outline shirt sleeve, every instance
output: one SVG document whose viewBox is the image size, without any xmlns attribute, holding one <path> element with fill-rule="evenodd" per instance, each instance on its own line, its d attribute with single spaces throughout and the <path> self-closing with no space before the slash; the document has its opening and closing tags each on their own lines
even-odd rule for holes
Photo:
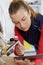
<svg viewBox="0 0 43 65">
<path fill-rule="evenodd" d="M 41 33 L 39 42 L 38 49 L 38 54 L 43 54 L 43 24 L 41 27 Z"/>
<path fill-rule="evenodd" d="M 16 26 L 15 25 L 14 33 L 15 31 L 15 36 L 18 36 L 18 40 L 24 45 L 24 40 L 22 36 Z"/>
<path fill-rule="evenodd" d="M 36 18 L 39 22 L 40 20 L 40 24 L 43 24 L 43 15 L 39 14 L 38 14 Z"/>
</svg>

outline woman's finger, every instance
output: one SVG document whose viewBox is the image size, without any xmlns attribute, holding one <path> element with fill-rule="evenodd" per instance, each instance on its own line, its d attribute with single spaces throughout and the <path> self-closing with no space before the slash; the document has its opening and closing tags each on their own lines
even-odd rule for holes
<svg viewBox="0 0 43 65">
<path fill-rule="evenodd" d="M 25 62 L 22 60 L 16 60 L 15 58 L 15 62 L 19 65 L 25 65 Z"/>
</svg>

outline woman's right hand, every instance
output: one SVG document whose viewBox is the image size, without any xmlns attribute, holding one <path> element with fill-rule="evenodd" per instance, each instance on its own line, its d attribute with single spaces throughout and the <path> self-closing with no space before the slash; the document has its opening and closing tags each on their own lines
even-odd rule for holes
<svg viewBox="0 0 43 65">
<path fill-rule="evenodd" d="M 20 55 L 24 55 L 24 46 L 22 45 L 17 44 L 15 47 L 14 52 L 15 50 L 14 54 L 15 52 L 15 55 L 22 56 Z"/>
<path fill-rule="evenodd" d="M 32 62 L 28 59 L 23 60 L 19 60 L 15 59 L 15 62 L 19 65 L 35 65 L 35 62 L 32 61 Z"/>
</svg>

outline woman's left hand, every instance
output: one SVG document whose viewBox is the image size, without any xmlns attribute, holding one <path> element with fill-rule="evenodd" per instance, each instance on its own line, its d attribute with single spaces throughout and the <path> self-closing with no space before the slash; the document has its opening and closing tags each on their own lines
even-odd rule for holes
<svg viewBox="0 0 43 65">
<path fill-rule="evenodd" d="M 35 63 L 30 61 L 30 60 L 27 59 L 23 60 L 19 60 L 15 59 L 15 62 L 19 65 L 35 65 Z"/>
</svg>

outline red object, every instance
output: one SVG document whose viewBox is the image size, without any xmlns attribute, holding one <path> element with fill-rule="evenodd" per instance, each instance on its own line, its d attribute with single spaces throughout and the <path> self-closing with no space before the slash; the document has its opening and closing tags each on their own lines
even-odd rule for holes
<svg viewBox="0 0 43 65">
<path fill-rule="evenodd" d="M 21 33 L 20 35 L 19 32 L 17 28 L 16 29 L 16 25 L 14 31 L 15 32 L 15 36 L 18 36 L 18 40 L 22 43 L 20 44 L 24 44 L 24 40 L 22 36 L 21 37 Z"/>
<path fill-rule="evenodd" d="M 43 63 L 43 58 L 39 58 L 35 60 L 35 65 L 40 65 L 41 63 L 42 61 Z"/>
<path fill-rule="evenodd" d="M 17 56 L 21 56 L 16 53 L 16 47 L 19 45 L 17 44 L 16 43 L 14 50 L 14 54 Z"/>
<path fill-rule="evenodd" d="M 17 35 L 18 37 L 18 39 L 21 43 L 22 44 L 24 45 L 24 40 L 22 36 L 20 35 L 18 30 L 16 26 L 15 27 L 14 32 L 16 37 Z M 14 54 L 18 56 L 19 56 L 16 52 L 16 48 L 17 44 L 14 49 Z M 15 39 L 15 38 L 14 37 L 14 39 Z"/>
<path fill-rule="evenodd" d="M 43 24 L 41 28 L 41 33 L 39 43 L 38 50 L 38 54 L 43 54 Z M 35 59 L 35 65 L 39 65 L 42 61 L 43 63 L 43 58 L 37 58 L 39 59 Z"/>
<path fill-rule="evenodd" d="M 39 43 L 38 50 L 38 54 L 43 54 L 43 24 L 41 28 L 41 33 Z"/>
</svg>

